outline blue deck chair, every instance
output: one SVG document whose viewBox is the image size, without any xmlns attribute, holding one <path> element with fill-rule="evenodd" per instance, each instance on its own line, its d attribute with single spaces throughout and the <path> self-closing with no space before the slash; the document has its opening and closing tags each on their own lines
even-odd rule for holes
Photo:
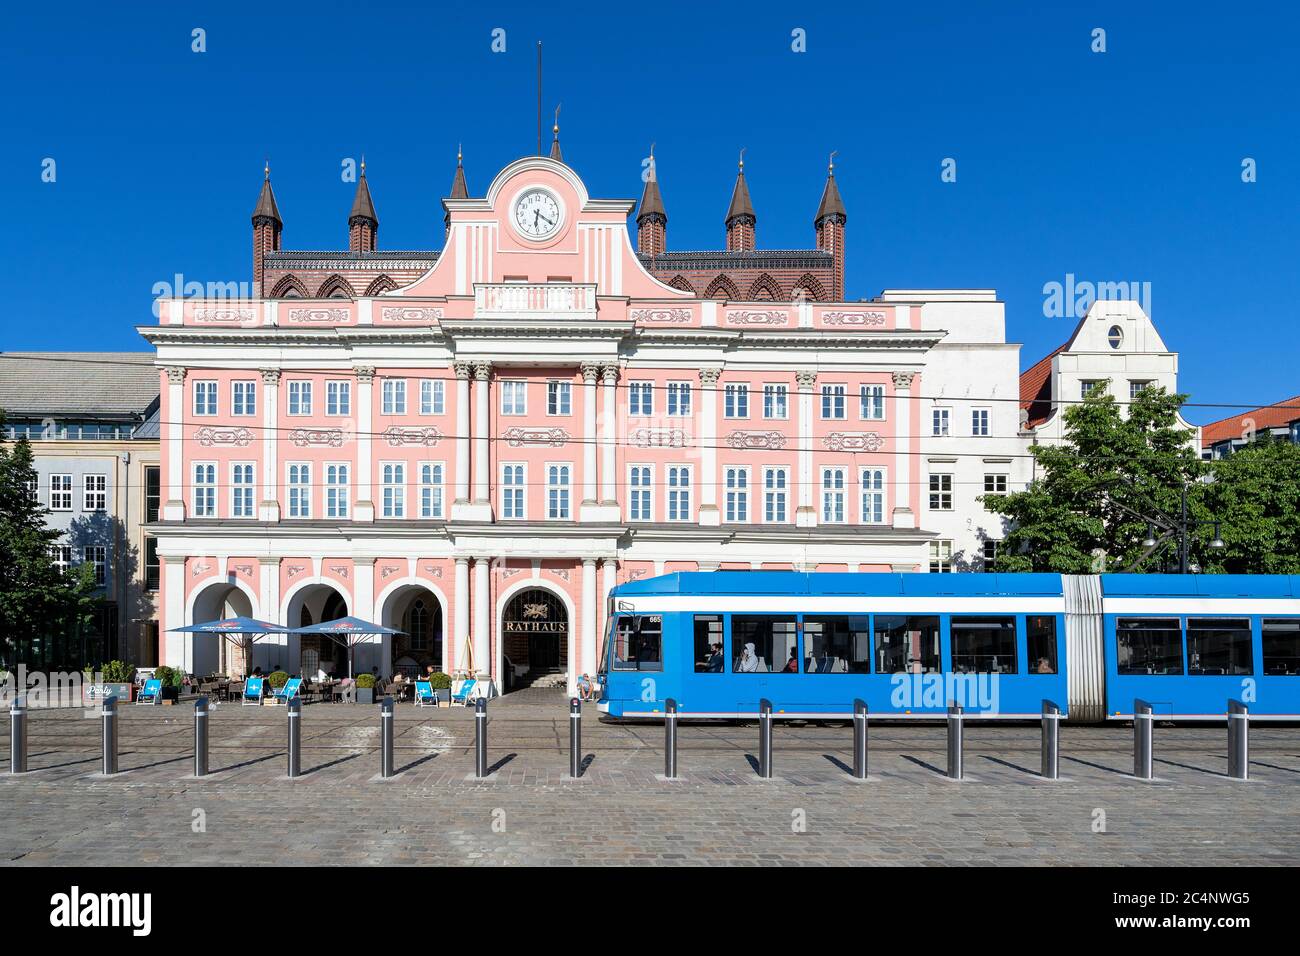
<svg viewBox="0 0 1300 956">
<path fill-rule="evenodd" d="M 452 693 L 450 699 L 452 703 L 458 703 L 467 706 L 477 683 L 477 679 L 466 679 L 463 682 L 459 691 Z"/>
<path fill-rule="evenodd" d="M 246 679 L 241 705 L 247 705 L 260 706 L 263 695 L 265 678 L 261 677 L 250 677 Z"/>
<path fill-rule="evenodd" d="M 429 680 L 417 680 L 415 683 L 415 702 L 416 706 L 437 706 L 439 702 L 439 693 L 433 689 Z"/>
<path fill-rule="evenodd" d="M 287 705 L 288 701 L 299 696 L 302 682 L 302 678 L 290 678 L 281 689 L 272 691 L 272 698 L 275 703 Z"/>
<path fill-rule="evenodd" d="M 146 680 L 135 701 L 136 704 L 146 704 L 159 705 L 161 702 L 161 679 L 149 679 Z"/>
</svg>

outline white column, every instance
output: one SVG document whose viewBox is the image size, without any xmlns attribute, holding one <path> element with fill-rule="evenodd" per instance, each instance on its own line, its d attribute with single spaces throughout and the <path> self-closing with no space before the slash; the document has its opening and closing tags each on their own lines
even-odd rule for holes
<svg viewBox="0 0 1300 956">
<path fill-rule="evenodd" d="M 814 390 L 817 373 L 812 370 L 802 369 L 796 371 L 796 380 L 798 387 L 798 507 L 796 511 L 796 525 L 800 527 L 814 527 L 817 523 L 817 513 L 815 505 L 815 492 L 816 488 L 812 458 Z"/>
<path fill-rule="evenodd" d="M 593 363 L 584 363 L 581 367 L 583 382 L 582 386 L 584 459 L 583 464 L 583 506 L 595 504 L 597 500 L 597 379 L 600 373 L 600 367 Z"/>
<path fill-rule="evenodd" d="M 278 441 L 278 398 L 281 370 L 274 368 L 262 368 L 261 373 L 263 386 L 262 403 L 262 493 L 258 511 L 260 520 L 267 522 L 277 522 L 280 516 L 279 446 Z"/>
<path fill-rule="evenodd" d="M 894 372 L 893 376 L 894 392 L 894 426 L 895 458 L 890 490 L 893 498 L 892 525 L 896 528 L 916 528 L 916 517 L 910 508 L 911 470 L 910 439 L 912 414 L 911 388 L 914 372 Z"/>
<path fill-rule="evenodd" d="M 596 562 L 595 558 L 584 558 L 582 562 L 581 632 L 580 636 L 581 652 L 578 667 L 580 673 L 586 673 L 590 676 L 595 672 L 596 642 L 598 604 Z"/>
<path fill-rule="evenodd" d="M 356 422 L 357 444 L 357 456 L 356 473 L 354 482 L 356 498 L 353 509 L 353 520 L 360 522 L 373 522 L 375 514 L 373 490 L 373 444 L 372 433 L 374 429 L 373 400 L 373 383 L 376 369 L 371 366 L 360 366 L 356 368 L 357 381 Z"/>
<path fill-rule="evenodd" d="M 469 501 L 470 447 L 470 378 L 472 367 L 469 362 L 455 362 L 453 366 L 456 378 L 456 449 L 454 501 L 463 503 Z"/>
<path fill-rule="evenodd" d="M 166 368 L 168 380 L 167 405 L 164 411 L 163 419 L 166 423 L 165 433 L 167 441 L 165 451 L 167 466 L 167 499 L 163 508 L 163 517 L 169 521 L 182 521 L 186 516 L 184 440 L 184 422 L 188 412 L 184 386 L 187 370 L 183 367 L 171 366 Z"/>
<path fill-rule="evenodd" d="M 617 560 L 611 558 L 601 561 L 602 581 L 599 597 L 598 619 L 599 623 L 596 639 L 597 643 L 596 659 L 593 663 L 593 668 L 598 667 L 601 648 L 601 643 L 608 628 L 608 609 L 610 592 L 616 585 Z"/>
<path fill-rule="evenodd" d="M 717 433 L 718 411 L 718 384 L 721 373 L 721 368 L 700 368 L 699 375 L 701 385 L 697 433 L 699 469 L 694 481 L 699 493 L 699 525 L 719 527 L 721 519 L 718 503 Z"/>
<path fill-rule="evenodd" d="M 473 596 L 474 608 L 474 627 L 473 640 L 475 664 L 478 672 L 488 674 L 492 669 L 489 658 L 490 642 L 491 600 L 489 582 L 490 558 L 479 557 L 475 559 Z"/>
<path fill-rule="evenodd" d="M 163 630 L 163 652 L 160 656 L 159 662 L 168 666 L 177 667 L 183 666 L 187 657 L 186 648 L 197 636 L 190 634 L 171 633 L 168 629 L 187 625 L 195 622 L 184 620 L 185 594 L 185 559 L 181 557 L 167 557 L 162 562 L 164 609 L 163 619 L 160 626 Z"/>
<path fill-rule="evenodd" d="M 454 630 L 452 658 L 455 670 L 463 670 L 467 665 L 466 654 L 470 617 L 469 559 L 464 557 L 456 557 L 455 563 L 454 606 Z"/>
<path fill-rule="evenodd" d="M 279 605 L 280 561 L 278 557 L 259 557 L 259 607 L 257 616 L 264 621 L 295 627 L 300 625 L 301 621 L 290 622 L 281 620 L 281 613 Z"/>
<path fill-rule="evenodd" d="M 375 562 L 373 557 L 361 557 L 353 560 L 353 596 L 350 613 L 367 621 L 376 621 L 374 601 L 374 572 Z M 380 666 L 382 676 L 392 676 L 392 636 L 384 635 L 378 637 Z"/>
<path fill-rule="evenodd" d="M 489 406 L 491 362 L 477 362 L 474 366 L 475 383 L 474 392 L 475 419 L 473 437 L 473 462 L 474 500 L 475 504 L 485 504 L 489 502 L 489 441 L 490 427 L 489 420 L 490 406 Z"/>
<path fill-rule="evenodd" d="M 603 459 L 601 467 L 601 504 L 617 506 L 616 479 L 617 418 L 616 411 L 616 386 L 619 370 L 618 364 L 610 364 L 602 367 L 603 401 Z"/>
</svg>

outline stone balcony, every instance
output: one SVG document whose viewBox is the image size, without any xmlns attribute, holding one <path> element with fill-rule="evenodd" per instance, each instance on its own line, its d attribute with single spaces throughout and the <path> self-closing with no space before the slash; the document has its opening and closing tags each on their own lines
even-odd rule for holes
<svg viewBox="0 0 1300 956">
<path fill-rule="evenodd" d="M 550 283 L 507 283 L 475 284 L 475 318 L 498 318 L 521 319 L 555 317 L 596 319 L 596 284 L 554 282 Z"/>
</svg>

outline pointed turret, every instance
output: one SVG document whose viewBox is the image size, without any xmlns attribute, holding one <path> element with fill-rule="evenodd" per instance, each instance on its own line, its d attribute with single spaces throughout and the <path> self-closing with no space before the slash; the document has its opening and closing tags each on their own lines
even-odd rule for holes
<svg viewBox="0 0 1300 956">
<path fill-rule="evenodd" d="M 755 247 L 755 235 L 756 217 L 750 198 L 744 173 L 743 148 L 740 155 L 738 174 L 725 221 L 728 251 L 752 251 Z"/>
<path fill-rule="evenodd" d="M 647 171 L 647 177 L 640 202 L 636 221 L 638 232 L 638 252 L 643 255 L 656 256 L 666 251 L 666 230 L 667 216 L 657 181 L 657 173 L 654 155 L 654 147 L 652 143 Z"/>
<path fill-rule="evenodd" d="M 348 219 L 349 233 L 349 247 L 351 252 L 373 252 L 377 244 L 378 221 L 366 177 L 366 164 L 363 156 L 360 166 L 360 174 L 352 208 Z"/>
<path fill-rule="evenodd" d="M 264 294 L 262 287 L 264 275 L 264 257 L 267 252 L 280 250 L 281 234 L 283 225 L 269 178 L 269 159 L 264 166 L 264 182 L 251 218 L 253 230 L 253 253 L 254 283 L 259 295 Z"/>
<path fill-rule="evenodd" d="M 844 243 L 847 214 L 837 186 L 834 174 L 834 157 L 837 153 L 833 151 L 829 157 L 827 179 L 814 221 L 817 249 L 833 254 L 833 288 L 830 294 L 835 301 L 842 301 L 844 294 Z"/>
<path fill-rule="evenodd" d="M 559 138 L 558 116 L 561 108 L 557 105 L 553 127 L 553 141 L 550 152 L 549 158 L 561 162 L 563 162 Z"/>
<path fill-rule="evenodd" d="M 463 165 L 463 157 L 461 148 L 458 144 L 457 165 L 453 179 L 450 194 L 447 198 L 453 200 L 468 199 L 469 195 Z M 451 216 L 444 199 L 444 220 L 447 236 L 450 232 Z"/>
</svg>

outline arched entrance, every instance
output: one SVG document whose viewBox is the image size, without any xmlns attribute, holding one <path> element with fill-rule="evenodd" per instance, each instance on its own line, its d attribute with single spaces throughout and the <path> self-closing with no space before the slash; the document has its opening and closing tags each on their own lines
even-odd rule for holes
<svg viewBox="0 0 1300 956">
<path fill-rule="evenodd" d="M 528 587 L 517 592 L 507 602 L 502 613 L 501 628 L 502 648 L 514 670 L 514 689 L 529 686 L 565 686 L 567 677 L 570 623 L 566 605 L 558 595 L 544 588 Z"/>
<path fill-rule="evenodd" d="M 380 624 L 406 632 L 392 637 L 392 669 L 394 674 L 400 672 L 409 677 L 424 673 L 430 664 L 441 671 L 445 669 L 444 645 L 445 641 L 445 625 L 442 603 L 438 595 L 429 588 L 418 584 L 403 584 L 390 594 L 381 597 Z"/>
<path fill-rule="evenodd" d="M 246 592 L 227 578 L 208 584 L 194 595 L 188 623 L 197 624 L 239 616 L 256 617 L 253 601 Z M 224 638 L 205 635 L 184 635 L 191 650 L 185 657 L 184 669 L 193 674 L 206 675 L 216 673 L 245 674 L 244 649 L 237 644 Z"/>
<path fill-rule="evenodd" d="M 283 653 L 277 655 L 279 666 L 294 674 L 309 678 L 313 677 L 320 671 L 337 676 L 348 676 L 347 648 L 329 638 L 315 635 L 287 635 L 290 640 L 286 642 Z M 349 615 L 346 598 L 337 590 L 328 584 L 311 584 L 295 592 L 288 601 L 285 622 L 287 627 L 302 627 L 337 619 Z M 366 656 L 367 646 L 362 644 L 356 651 L 355 664 L 357 672 L 368 671 L 379 662 L 377 655 L 371 660 Z"/>
</svg>

